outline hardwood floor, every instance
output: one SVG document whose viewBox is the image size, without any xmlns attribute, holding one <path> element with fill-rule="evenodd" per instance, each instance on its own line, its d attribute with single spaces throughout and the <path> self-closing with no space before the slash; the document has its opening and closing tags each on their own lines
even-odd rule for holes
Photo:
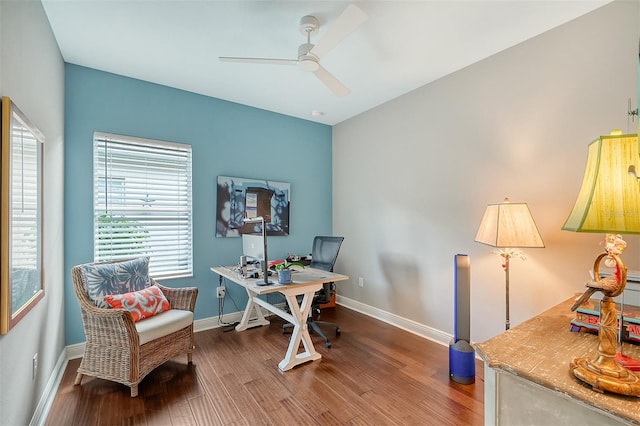
<svg viewBox="0 0 640 426">
<path fill-rule="evenodd" d="M 281 333 L 282 319 L 271 317 L 271 325 L 240 332 L 226 332 L 221 328 L 196 333 L 196 346 L 191 367 L 186 364 L 186 356 L 164 364 L 147 376 L 139 386 L 139 396 L 131 399 L 128 387 L 119 384 L 85 376 L 81 386 L 72 385 L 79 360 L 70 360 L 47 419 L 47 425 L 361 425 L 483 425 L 484 374 L 482 364 L 476 360 L 476 383 L 471 385 L 462 385 L 449 380 L 448 348 L 350 310 L 339 306 L 323 311 L 322 320 L 339 322 L 342 332 L 339 338 L 329 335 L 333 346 L 327 350 L 319 337 L 312 334 L 316 349 L 324 356 L 321 360 L 299 366 L 285 373 L 279 372 L 277 364 L 284 356 L 289 336 Z"/>
</svg>

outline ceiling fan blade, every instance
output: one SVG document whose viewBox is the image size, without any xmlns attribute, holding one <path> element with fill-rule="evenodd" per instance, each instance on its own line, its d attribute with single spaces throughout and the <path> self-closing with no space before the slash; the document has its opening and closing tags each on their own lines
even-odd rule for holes
<svg viewBox="0 0 640 426">
<path fill-rule="evenodd" d="M 348 95 L 351 91 L 336 78 L 324 68 L 320 65 L 314 73 L 336 96 L 341 97 Z"/>
<path fill-rule="evenodd" d="M 329 28 L 327 32 L 316 44 L 310 52 L 319 58 L 321 58 L 354 31 L 363 23 L 368 19 L 368 15 L 355 5 L 350 4 L 338 18 L 334 25 Z"/>
<path fill-rule="evenodd" d="M 265 58 L 258 58 L 236 57 L 219 57 L 220 62 L 228 62 L 249 63 L 264 64 L 287 65 L 296 65 L 298 61 L 296 60 L 283 59 Z"/>
</svg>

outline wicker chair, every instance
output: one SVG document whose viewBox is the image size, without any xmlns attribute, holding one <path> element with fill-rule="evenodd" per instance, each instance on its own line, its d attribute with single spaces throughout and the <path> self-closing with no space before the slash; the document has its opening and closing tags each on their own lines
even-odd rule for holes
<svg viewBox="0 0 640 426">
<path fill-rule="evenodd" d="M 122 309 L 108 309 L 97 307 L 91 299 L 86 289 L 86 276 L 81 264 L 72 268 L 72 273 L 74 289 L 80 304 L 86 342 L 83 357 L 74 384 L 79 386 L 84 375 L 91 376 L 121 383 L 131 388 L 131 397 L 137 397 L 139 383 L 155 368 L 178 355 L 187 354 L 187 363 L 192 364 L 192 354 L 194 347 L 193 316 L 190 314 L 190 325 L 154 339 L 140 345 L 140 336 L 136 327 L 153 318 L 145 319 L 135 324 L 129 311 Z M 158 315 L 168 314 L 174 310 L 194 311 L 198 288 L 170 288 L 161 285 L 151 278 L 151 284 L 159 287 L 171 306 L 171 310 Z M 100 265 L 100 263 L 95 263 L 90 265 Z"/>
</svg>

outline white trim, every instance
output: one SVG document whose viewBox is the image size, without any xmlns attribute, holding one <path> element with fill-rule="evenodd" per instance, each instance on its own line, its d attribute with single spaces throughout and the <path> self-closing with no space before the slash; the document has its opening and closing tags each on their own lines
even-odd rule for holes
<svg viewBox="0 0 640 426">
<path fill-rule="evenodd" d="M 484 386 L 484 424 L 488 426 L 496 426 L 498 418 L 497 405 L 497 395 L 499 395 L 499 391 L 498 387 L 500 382 L 497 378 L 497 374 L 496 370 L 492 368 L 485 362 L 484 365 L 484 377 L 485 381 Z"/>
<path fill-rule="evenodd" d="M 453 336 L 450 334 L 399 316 L 345 297 L 338 294 L 336 297 L 336 303 L 345 307 L 374 318 L 419 336 L 445 346 L 449 346 Z"/>
<path fill-rule="evenodd" d="M 223 327 L 227 324 L 229 325 L 237 323 L 241 320 L 243 312 L 239 311 L 223 315 L 221 319 L 217 317 L 211 317 L 198 320 L 194 320 L 194 332 L 198 332 L 216 328 Z"/>
<path fill-rule="evenodd" d="M 60 354 L 39 401 L 37 406 L 29 423 L 29 426 L 44 425 L 61 381 L 68 362 L 68 358 L 66 358 L 66 352 L 64 349 Z"/>
</svg>

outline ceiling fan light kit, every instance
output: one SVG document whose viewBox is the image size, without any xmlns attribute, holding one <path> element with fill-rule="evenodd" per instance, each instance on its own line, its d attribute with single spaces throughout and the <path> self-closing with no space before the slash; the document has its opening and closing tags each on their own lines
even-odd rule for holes
<svg viewBox="0 0 640 426">
<path fill-rule="evenodd" d="M 349 94 L 350 90 L 320 64 L 321 57 L 335 47 L 368 19 L 367 15 L 355 5 L 350 4 L 338 18 L 336 22 L 315 45 L 311 43 L 311 35 L 316 34 L 319 28 L 319 21 L 316 17 L 307 15 L 301 18 L 299 24 L 299 31 L 307 37 L 307 42 L 299 45 L 297 59 L 258 58 L 238 57 L 218 57 L 221 62 L 232 62 L 283 65 L 297 65 L 300 70 L 308 72 L 313 72 L 316 77 L 337 96 L 341 97 Z"/>
</svg>

